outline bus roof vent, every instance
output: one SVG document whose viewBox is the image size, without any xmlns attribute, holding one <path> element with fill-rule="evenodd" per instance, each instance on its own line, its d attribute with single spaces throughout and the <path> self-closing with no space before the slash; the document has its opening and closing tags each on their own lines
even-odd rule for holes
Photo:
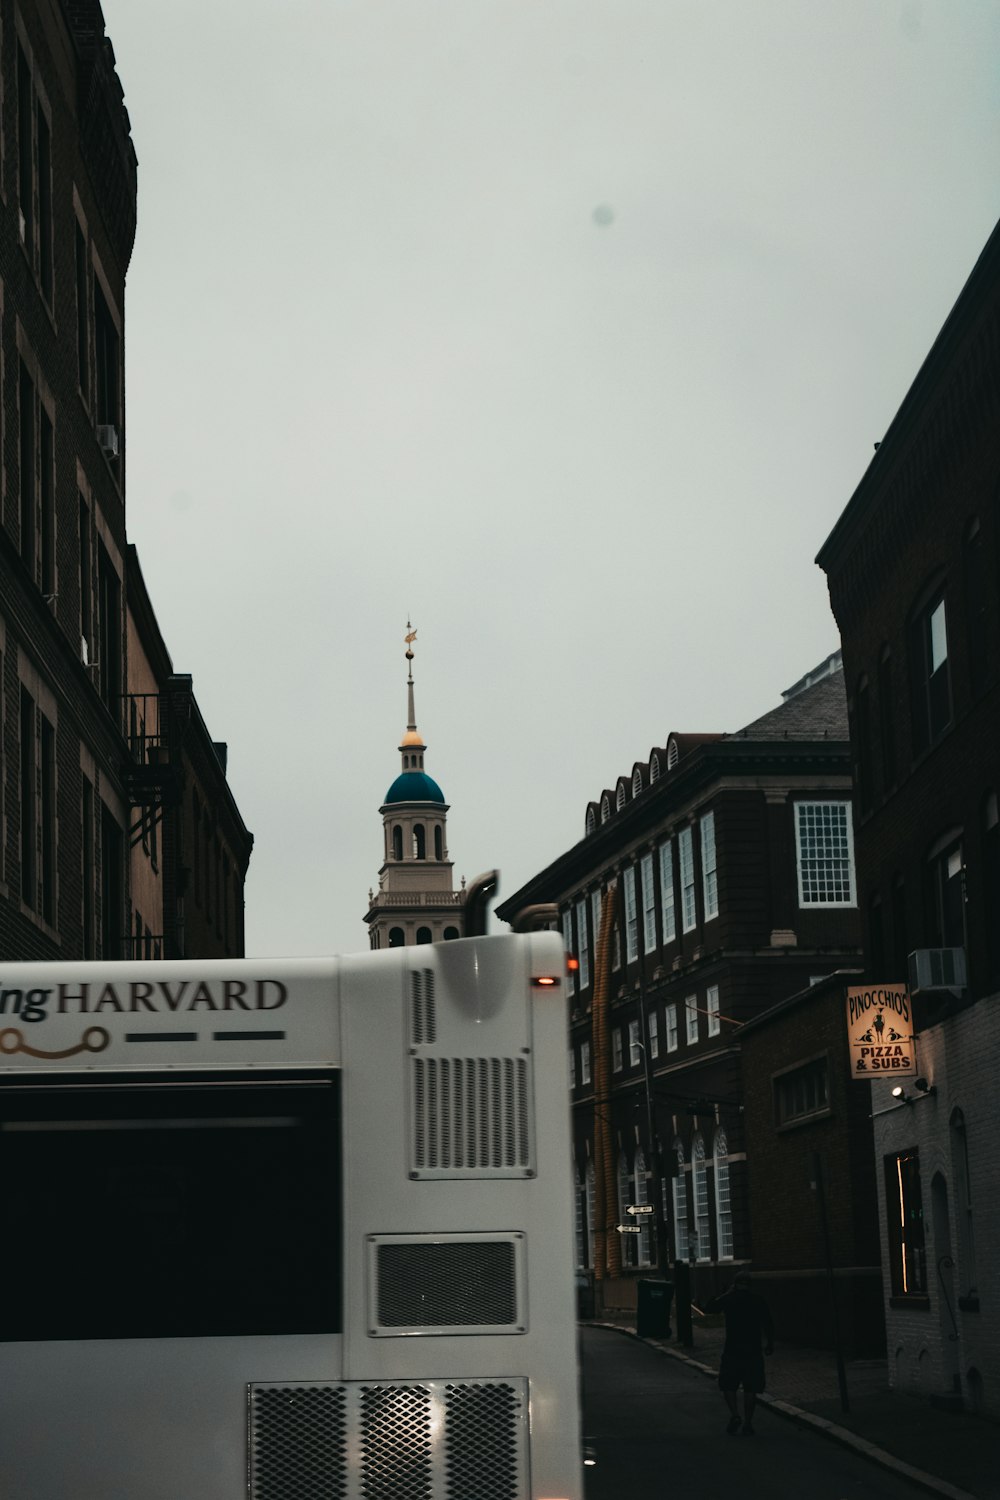
<svg viewBox="0 0 1000 1500">
<path fill-rule="evenodd" d="M 534 1147 L 531 1123 L 531 1078 L 528 1057 L 455 1057 L 415 1056 L 411 1058 L 411 1174 L 417 1178 L 448 1178 L 531 1177 L 534 1173 Z"/>
</svg>

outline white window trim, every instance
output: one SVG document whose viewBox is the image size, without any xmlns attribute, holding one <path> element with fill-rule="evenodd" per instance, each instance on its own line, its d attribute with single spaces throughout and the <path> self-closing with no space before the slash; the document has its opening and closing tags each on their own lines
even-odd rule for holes
<svg viewBox="0 0 1000 1500">
<path fill-rule="evenodd" d="M 714 811 L 710 810 L 701 816 L 699 823 L 701 848 L 703 903 L 703 920 L 707 922 L 717 917 L 719 912 L 717 866 L 714 821 Z"/>
<path fill-rule="evenodd" d="M 615 1027 L 612 1032 L 612 1068 L 615 1073 L 623 1071 L 623 1045 L 622 1032 L 620 1027 Z"/>
<path fill-rule="evenodd" d="M 657 945 L 656 912 L 652 851 L 642 855 L 640 867 L 643 910 L 643 950 L 647 955 L 655 950 Z"/>
<path fill-rule="evenodd" d="M 580 1081 L 581 1085 L 588 1085 L 591 1081 L 591 1050 L 589 1041 L 585 1041 L 581 1043 L 580 1055 Z"/>
<path fill-rule="evenodd" d="M 719 1010 L 720 1003 L 719 994 L 719 986 L 715 984 L 708 987 L 706 991 L 707 1033 L 710 1037 L 719 1035 L 721 1030 L 721 1020 Z"/>
<path fill-rule="evenodd" d="M 676 937 L 676 915 L 674 889 L 674 874 L 673 841 L 669 838 L 659 848 L 661 902 L 661 924 L 664 944 L 674 941 Z"/>
<path fill-rule="evenodd" d="M 638 919 L 635 874 L 635 867 L 631 864 L 623 871 L 626 938 L 626 963 L 633 963 L 638 957 Z"/>
<path fill-rule="evenodd" d="M 854 850 L 852 809 L 850 801 L 842 798 L 804 799 L 795 802 L 795 841 L 799 908 L 804 909 L 848 909 L 857 907 L 857 891 Z M 807 900 L 804 885 L 802 847 L 802 816 L 804 809 L 821 809 L 826 807 L 835 808 L 842 812 L 846 834 L 849 899 L 832 901 Z"/>
<path fill-rule="evenodd" d="M 631 1067 L 637 1067 L 641 1061 L 641 1048 L 639 1038 L 639 1023 L 637 1019 L 629 1020 L 628 1027 L 629 1061 Z"/>
<path fill-rule="evenodd" d="M 687 1044 L 692 1045 L 699 1041 L 699 1014 L 697 1004 L 697 995 L 690 995 L 685 998 L 685 1035 Z"/>
<path fill-rule="evenodd" d="M 679 831 L 678 845 L 682 906 L 682 928 L 684 933 L 694 930 L 697 924 L 696 894 L 692 827 L 686 826 Z"/>
<path fill-rule="evenodd" d="M 587 920 L 587 903 L 586 896 L 582 896 L 576 903 L 577 940 L 578 938 L 577 955 L 579 962 L 578 981 L 580 990 L 588 988 L 590 983 L 590 957 Z"/>
<path fill-rule="evenodd" d="M 670 1003 L 665 1006 L 665 1014 L 666 1050 L 668 1054 L 677 1051 L 679 1046 L 679 1033 L 678 1008 L 676 1003 Z"/>
<path fill-rule="evenodd" d="M 658 1058 L 659 1052 L 658 1013 L 654 1010 L 647 1014 L 647 1033 L 651 1059 Z"/>
</svg>

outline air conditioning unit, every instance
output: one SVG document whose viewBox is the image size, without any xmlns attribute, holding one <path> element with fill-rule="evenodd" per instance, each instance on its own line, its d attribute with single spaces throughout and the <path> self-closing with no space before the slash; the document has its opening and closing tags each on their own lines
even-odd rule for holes
<svg viewBox="0 0 1000 1500">
<path fill-rule="evenodd" d="M 945 992 L 959 997 L 967 986 L 966 954 L 964 948 L 949 948 L 916 950 L 910 954 L 908 960 L 910 995 L 931 994 Z"/>
<path fill-rule="evenodd" d="M 119 438 L 117 428 L 112 424 L 100 424 L 96 429 L 98 442 L 106 456 L 112 458 L 117 458 L 119 451 Z"/>
</svg>

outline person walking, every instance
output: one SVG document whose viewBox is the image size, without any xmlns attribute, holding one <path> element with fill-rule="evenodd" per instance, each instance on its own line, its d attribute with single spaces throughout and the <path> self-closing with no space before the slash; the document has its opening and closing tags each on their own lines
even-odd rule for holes
<svg viewBox="0 0 1000 1500">
<path fill-rule="evenodd" d="M 725 1321 L 725 1340 L 720 1362 L 718 1383 L 730 1413 L 727 1431 L 732 1436 L 742 1431 L 749 1436 L 754 1434 L 753 1419 L 757 1396 L 765 1389 L 764 1354 L 773 1354 L 773 1322 L 765 1298 L 751 1290 L 751 1277 L 748 1271 L 738 1271 L 731 1289 L 706 1304 L 706 1312 L 723 1314 Z M 738 1390 L 742 1386 L 744 1394 L 744 1415 L 741 1421 L 738 1404 Z"/>
</svg>

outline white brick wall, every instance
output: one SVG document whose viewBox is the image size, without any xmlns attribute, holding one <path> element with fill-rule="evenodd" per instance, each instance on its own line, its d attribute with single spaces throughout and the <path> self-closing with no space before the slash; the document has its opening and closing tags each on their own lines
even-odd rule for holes
<svg viewBox="0 0 1000 1500">
<path fill-rule="evenodd" d="M 899 1080 L 916 1102 L 892 1108 L 891 1080 L 873 1084 L 872 1091 L 890 1384 L 902 1391 L 926 1395 L 952 1392 L 956 1376 L 967 1406 L 1000 1416 L 1000 1165 L 998 1145 L 996 1092 L 1000 1075 L 1000 996 L 993 996 L 919 1036 L 917 1047 L 918 1072 L 937 1090 L 933 1097 L 919 1098 L 910 1079 Z M 915 1146 L 919 1149 L 930 1309 L 890 1307 L 891 1275 L 883 1157 Z M 959 1222 L 964 1210 L 957 1178 L 959 1139 L 950 1126 L 955 1109 L 964 1116 L 971 1190 L 973 1255 L 969 1253 L 969 1237 Z M 957 1298 L 967 1295 L 974 1280 L 980 1311 L 960 1310 Z M 937 1270 L 942 1256 L 951 1256 L 955 1268 Z"/>
</svg>

